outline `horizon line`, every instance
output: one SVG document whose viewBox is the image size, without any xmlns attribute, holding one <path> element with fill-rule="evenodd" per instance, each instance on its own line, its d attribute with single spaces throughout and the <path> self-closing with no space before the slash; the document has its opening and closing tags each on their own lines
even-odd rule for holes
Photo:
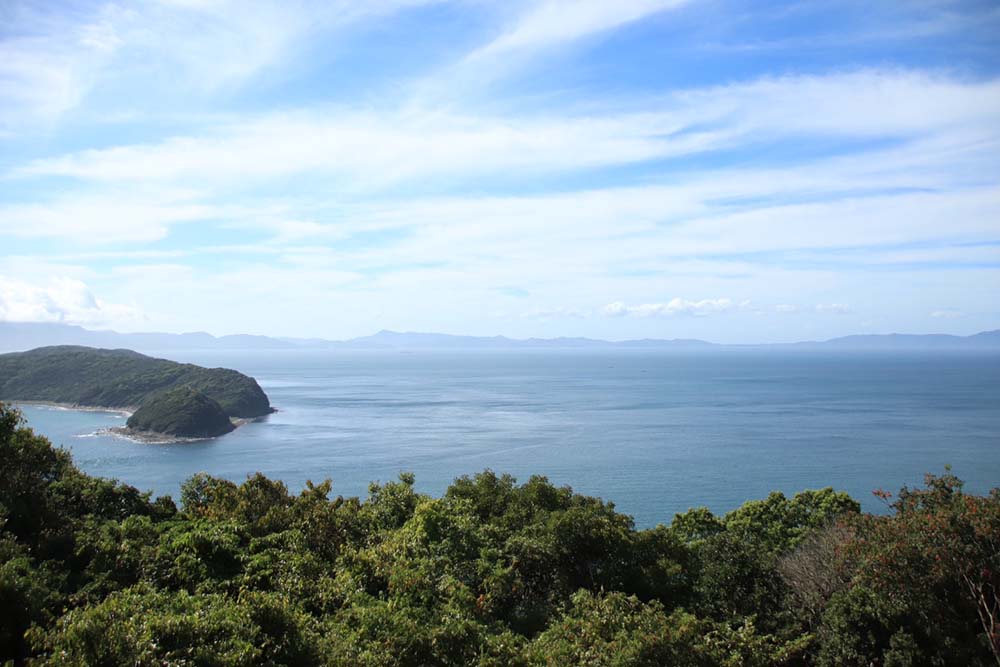
<svg viewBox="0 0 1000 667">
<path fill-rule="evenodd" d="M 955 334 L 939 332 L 914 333 L 910 332 L 864 333 L 853 333 L 829 338 L 800 340 L 785 342 L 753 342 L 721 343 L 699 338 L 657 338 L 649 337 L 637 338 L 607 339 L 584 336 L 563 335 L 552 337 L 538 337 L 516 338 L 501 334 L 488 335 L 458 334 L 444 332 L 382 329 L 370 334 L 341 339 L 318 337 L 277 336 L 273 335 L 244 333 L 214 334 L 204 331 L 190 331 L 177 333 L 162 331 L 140 331 L 124 332 L 111 329 L 92 329 L 80 324 L 61 322 L 4 321 L 0 325 L 35 326 L 75 329 L 88 333 L 121 336 L 207 337 L 217 341 L 235 338 L 254 338 L 289 344 L 348 344 L 362 342 L 382 336 L 438 337 L 471 341 L 499 341 L 517 344 L 570 342 L 574 341 L 599 344 L 620 345 L 648 343 L 653 344 L 687 344 L 720 347 L 759 347 L 822 344 L 856 338 L 940 338 L 964 340 L 990 334 L 1000 334 L 1000 328 L 984 330 L 969 334 Z"/>
</svg>

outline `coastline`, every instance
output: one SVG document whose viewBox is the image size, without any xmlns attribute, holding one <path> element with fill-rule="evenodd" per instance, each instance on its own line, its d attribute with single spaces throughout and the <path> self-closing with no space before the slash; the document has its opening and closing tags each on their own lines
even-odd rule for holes
<svg viewBox="0 0 1000 667">
<path fill-rule="evenodd" d="M 170 434 L 148 431 L 139 431 L 124 425 L 99 430 L 99 432 L 140 444 L 184 444 L 214 439 L 223 436 L 193 437 L 176 436 Z M 94 406 L 50 401 L 28 400 L 13 400 L 5 402 L 16 407 L 22 405 L 70 411 L 107 413 L 121 416 L 125 418 L 131 417 L 137 408 L 133 407 L 123 408 L 117 408 L 105 406 Z M 235 429 L 248 423 L 262 421 L 271 414 L 278 412 L 277 408 L 271 407 L 269 414 L 252 417 L 231 417 L 230 420 Z"/>
<path fill-rule="evenodd" d="M 133 442 L 145 444 L 183 444 L 215 439 L 229 434 L 225 433 L 217 436 L 193 437 L 177 436 L 169 434 L 150 431 L 140 431 L 124 426 L 114 426 L 101 431 Z M 268 415 L 262 415 L 257 417 L 247 418 L 229 418 L 235 430 L 245 424 L 264 420 Z M 277 410 L 272 410 L 272 414 Z"/>
<path fill-rule="evenodd" d="M 141 444 L 184 444 L 213 439 L 220 436 L 191 438 L 149 431 L 139 431 L 123 425 L 100 430 L 99 432 L 108 434 L 133 442 Z"/>
<path fill-rule="evenodd" d="M 14 399 L 6 402 L 14 406 L 25 405 L 65 410 L 71 410 L 85 412 L 98 412 L 118 414 L 129 418 L 136 410 L 135 406 L 121 407 L 99 406 L 84 405 L 49 401 L 29 400 L 22 400 Z"/>
</svg>

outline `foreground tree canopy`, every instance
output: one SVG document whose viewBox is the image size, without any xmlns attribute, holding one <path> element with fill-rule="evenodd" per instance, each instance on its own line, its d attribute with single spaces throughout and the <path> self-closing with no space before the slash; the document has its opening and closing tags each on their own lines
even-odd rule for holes
<svg viewBox="0 0 1000 667">
<path fill-rule="evenodd" d="M 17 412 L 0 404 L 0 661 L 21 665 L 319 665 L 342 666 L 447 665 L 725 666 L 806 665 L 997 665 L 1000 574 L 1000 491 L 983 497 L 963 493 L 961 482 L 949 474 L 928 478 L 926 489 L 903 489 L 886 516 L 863 515 L 854 499 L 829 489 L 753 501 L 722 517 L 699 508 L 677 516 L 670 525 L 639 531 L 612 505 L 534 477 L 523 483 L 488 472 L 456 480 L 440 499 L 417 494 L 410 474 L 386 485 L 372 484 L 367 499 L 332 497 L 329 480 L 291 496 L 283 484 L 257 475 L 240 484 L 197 474 L 184 485 L 179 510 L 170 498 L 153 499 L 131 487 L 80 473 L 67 454 L 24 426 Z"/>
</svg>

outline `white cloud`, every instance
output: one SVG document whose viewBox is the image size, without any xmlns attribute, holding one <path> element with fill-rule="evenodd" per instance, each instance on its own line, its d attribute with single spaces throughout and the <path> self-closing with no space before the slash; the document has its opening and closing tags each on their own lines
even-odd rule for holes
<svg viewBox="0 0 1000 667">
<path fill-rule="evenodd" d="M 166 236 L 171 225 L 183 222 L 189 222 L 222 215 L 222 209 L 191 201 L 191 193 L 179 192 L 130 192 L 114 189 L 110 191 L 65 195 L 48 202 L 0 205 L 0 234 L 26 238 L 51 237 L 91 245 L 99 245 L 112 243 L 154 241 Z"/>
<path fill-rule="evenodd" d="M 641 103 L 642 112 L 621 111 L 587 116 L 546 115 L 492 116 L 454 112 L 330 108 L 322 112 L 269 114 L 241 122 L 217 125 L 200 134 L 172 137 L 161 142 L 84 151 L 35 161 L 15 171 L 22 176 L 62 175 L 86 181 L 133 181 L 214 186 L 242 184 L 302 173 L 327 175 L 332 187 L 376 187 L 448 177 L 451 181 L 493 175 L 555 173 L 689 155 L 804 136 L 877 137 L 909 139 L 913 144 L 883 152 L 914 166 L 909 176 L 926 179 L 938 174 L 942 166 L 970 156 L 991 155 L 1000 136 L 994 120 L 1000 112 L 1000 81 L 970 82 L 917 72 L 866 70 L 852 73 L 772 79 L 683 92 Z"/>
<path fill-rule="evenodd" d="M 411 6 L 440 0 L 369 0 L 365 2 L 301 0 L 183 0 L 177 1 L 134 3 L 124 6 L 109 2 L 47 8 L 43 2 L 36 7 L 26 3 L 5 12 L 9 37 L 0 39 L 0 137 L 17 129 L 55 120 L 61 115 L 79 107 L 96 87 L 127 91 L 129 107 L 150 103 L 149 112 L 161 112 L 164 105 L 192 94 L 209 94 L 237 88 L 284 59 L 310 36 L 325 29 L 328 37 L 360 21 L 371 19 Z"/>
<path fill-rule="evenodd" d="M 999 196 L 993 186 L 969 188 L 1000 177 L 995 151 L 1000 133 L 991 119 L 1000 113 L 1000 81 L 968 82 L 910 72 L 867 71 L 821 77 L 792 77 L 677 94 L 651 112 L 582 117 L 493 117 L 447 113 L 354 112 L 276 114 L 227 125 L 198 136 L 179 136 L 161 142 L 79 152 L 35 161 L 15 171 L 17 180 L 60 175 L 78 180 L 87 193 L 0 207 L 0 232 L 20 236 L 63 236 L 93 243 L 163 239 L 171 225 L 215 216 L 234 228 L 269 229 L 280 244 L 320 238 L 332 242 L 373 228 L 406 230 L 407 242 L 378 247 L 383 264 L 395 259 L 451 257 L 455 242 L 483 242 L 486 255 L 506 247 L 517 256 L 563 244 L 581 259 L 601 242 L 617 249 L 599 254 L 628 262 L 657 257 L 855 247 L 843 256 L 859 263 L 899 262 L 914 252 L 895 250 L 861 256 L 856 248 L 916 241 L 974 239 L 996 229 Z M 632 163 L 809 132 L 909 136 L 909 141 L 882 150 L 809 161 L 787 168 L 691 170 L 640 186 L 527 196 L 472 196 L 415 200 L 373 199 L 372 192 L 408 182 L 479 183 L 493 175 L 529 177 Z M 252 186 L 266 197 L 269 182 L 302 173 L 318 179 L 320 194 L 305 194 L 299 202 L 284 193 L 237 208 L 209 203 Z M 951 248 L 954 257 L 995 251 Z M 899 106 L 928 112 L 882 111 Z M 339 192 L 337 210 L 325 202 Z"/>
<path fill-rule="evenodd" d="M 703 316 L 720 313 L 739 312 L 762 315 L 772 312 L 780 315 L 797 314 L 803 312 L 803 308 L 793 304 L 778 304 L 771 307 L 758 307 L 749 300 L 737 302 L 727 298 L 697 300 L 695 301 L 675 298 L 665 303 L 646 303 L 632 306 L 620 301 L 608 304 L 600 310 L 605 317 L 621 317 L 628 316 L 641 317 L 682 315 Z M 846 314 L 852 312 L 848 305 L 837 303 L 818 304 L 811 308 L 816 312 L 824 314 Z"/>
<path fill-rule="evenodd" d="M 499 3 L 494 9 L 496 16 L 494 22 L 504 24 L 499 33 L 451 65 L 437 69 L 413 85 L 413 98 L 433 105 L 450 101 L 466 102 L 478 92 L 488 91 L 492 84 L 506 76 L 541 62 L 539 55 L 556 48 L 565 47 L 651 16 L 690 4 L 689 0 L 559 0 L 530 0 L 526 2 Z"/>
<path fill-rule="evenodd" d="M 747 133 L 765 132 L 786 135 L 817 134 L 864 137 L 881 136 L 912 136 L 927 132 L 978 127 L 996 134 L 995 117 L 1000 107 L 1000 80 L 972 81 L 920 70 L 864 69 L 851 72 L 821 75 L 801 75 L 766 78 L 719 87 L 692 90 L 671 96 L 685 110 L 705 112 L 704 121 L 730 124 Z"/>
<path fill-rule="evenodd" d="M 572 307 L 551 307 L 549 308 L 535 308 L 521 314 L 521 317 L 527 319 L 558 319 L 567 318 L 580 319 L 588 317 L 589 313 Z"/>
<path fill-rule="evenodd" d="M 698 326 L 696 315 L 725 313 L 786 331 L 818 320 L 847 328 L 855 318 L 817 317 L 849 311 L 845 304 L 816 302 L 882 290 L 884 303 L 898 286 L 923 296 L 911 310 L 926 320 L 929 301 L 973 310 L 956 286 L 994 283 L 998 248 L 978 242 L 995 238 L 999 211 L 1000 80 L 910 70 L 878 69 L 774 77 L 627 100 L 606 96 L 569 108 L 556 102 L 496 97 L 482 104 L 460 89 L 451 97 L 364 94 L 348 105 L 211 117 L 193 115 L 143 130 L 148 93 L 168 81 L 177 100 L 195 98 L 190 110 L 217 96 L 238 112 L 241 100 L 228 94 L 259 76 L 262 84 L 291 51 L 308 52 L 311 31 L 345 25 L 411 4 L 407 0 L 316 5 L 306 1 L 233 8 L 232 0 L 162 0 L 115 14 L 64 17 L 0 55 L 0 127 L 6 113 L 57 117 L 98 92 L 114 117 L 136 114 L 126 136 L 143 136 L 135 143 L 107 147 L 108 127 L 100 128 L 98 150 L 44 152 L 0 178 L 0 237 L 21 252 L 42 237 L 80 246 L 60 259 L 84 262 L 107 283 L 74 273 L 114 302 L 171 303 L 178 288 L 192 290 L 185 317 L 237 327 L 260 316 L 249 304 L 267 302 L 283 312 L 273 322 L 292 322 L 321 302 L 331 325 L 369 326 L 374 313 L 396 313 L 399 327 L 443 328 L 446 321 L 492 323 L 499 285 L 527 285 L 531 298 L 509 306 L 508 321 L 528 327 L 585 314 L 588 328 L 630 327 L 652 333 Z M 464 60 L 472 77 L 489 75 L 508 61 L 519 67 L 543 50 L 593 36 L 683 3 L 657 0 L 525 2 L 490 9 L 498 14 L 527 7 L 500 35 Z M 196 247 L 161 241 L 178 225 L 197 225 L 204 219 L 221 231 Z M 718 167 L 727 158 L 683 161 L 716 151 L 733 151 L 738 167 Z M 0 258 L 0 271 L 33 281 L 36 275 L 12 270 L 9 256 Z M 660 301 L 672 294 L 728 296 L 724 299 Z M 83 129 L 104 109 L 89 108 L 73 119 Z M 642 170 L 615 170 L 611 188 L 599 170 L 643 163 Z M 953 270 L 929 277 L 910 266 L 922 263 Z M 741 156 L 761 154 L 783 167 L 760 167 Z M 565 304 L 519 314 L 525 303 Z M 798 318 L 750 318 L 750 314 L 794 313 Z M 811 148 L 843 151 L 836 157 L 816 157 Z M 111 88 L 138 104 L 123 109 Z M 41 251 L 21 264 L 55 258 Z M 264 85 L 258 103 L 280 88 Z M 524 113 L 522 103 L 550 111 Z M 749 306 L 765 296 L 774 306 Z"/>
<path fill-rule="evenodd" d="M 507 56 L 512 52 L 550 47 L 613 29 L 653 14 L 687 4 L 689 0 L 619 0 L 615 2 L 604 0 L 548 0 L 535 4 L 515 21 L 512 27 L 494 40 L 471 54 L 468 60 L 479 61 Z"/>
<path fill-rule="evenodd" d="M 719 275 L 727 262 L 738 273 L 763 264 L 800 263 L 809 266 L 838 266 L 840 248 L 868 248 L 863 264 L 878 265 L 882 254 L 896 255 L 892 244 L 975 239 L 995 229 L 1000 193 L 991 188 L 953 193 L 895 193 L 812 204 L 782 205 L 779 194 L 796 192 L 802 183 L 824 175 L 804 169 L 777 173 L 762 186 L 738 174 L 716 174 L 714 179 L 673 187 L 626 188 L 521 197 L 457 198 L 390 203 L 354 209 L 346 213 L 354 230 L 407 230 L 396 239 L 352 254 L 357 261 L 406 264 L 413 257 L 460 266 L 468 257 L 481 271 L 493 260 L 508 264 L 516 260 L 518 271 L 532 270 L 532 275 L 575 275 L 579 272 L 604 275 L 639 270 L 652 275 L 695 271 Z M 711 202 L 717 197 L 751 192 L 780 201 L 752 204 L 736 212 Z M 830 174 L 829 188 L 844 185 Z M 945 256 L 951 263 L 961 258 L 954 254 Z M 941 219 L 951 219 L 949 227 L 941 227 Z M 463 247 L 463 254 L 455 255 L 454 247 Z"/>
<path fill-rule="evenodd" d="M 77 106 L 95 80 L 97 72 L 116 47 L 114 36 L 103 29 L 100 24 L 84 24 L 80 26 L 59 27 L 59 36 L 30 34 L 0 40 L 0 137 L 25 124 L 49 123 L 65 112 Z M 33 15 L 31 20 L 47 24 L 46 16 Z"/>
<path fill-rule="evenodd" d="M 92 325 L 120 324 L 143 319 L 143 315 L 137 307 L 107 302 L 95 296 L 85 283 L 71 278 L 52 278 L 47 285 L 39 286 L 0 276 L 0 321 L 27 322 L 53 322 Z"/>
<path fill-rule="evenodd" d="M 703 316 L 731 311 L 739 306 L 729 298 L 707 299 L 693 301 L 676 297 L 665 303 L 647 303 L 631 306 L 619 301 L 608 304 L 602 308 L 602 314 L 608 317 L 634 316 L 639 317 L 686 315 L 691 316 Z"/>
<path fill-rule="evenodd" d="M 463 178 L 507 172 L 532 173 L 602 167 L 700 151 L 710 139 L 697 132 L 671 138 L 672 133 L 683 128 L 668 118 L 642 114 L 587 118 L 495 118 L 438 113 L 359 113 L 333 110 L 328 114 L 290 114 L 274 115 L 229 125 L 205 137 L 175 137 L 160 143 L 92 150 L 39 160 L 16 171 L 19 176 L 65 176 L 86 181 L 230 184 L 304 173 L 326 174 L 337 178 L 332 185 L 382 187 L 403 181 L 422 180 L 443 176 Z"/>
<path fill-rule="evenodd" d="M 846 165 L 817 163 L 792 169 L 750 172 L 717 172 L 667 186 L 648 186 L 512 197 L 455 197 L 338 205 L 333 209 L 312 206 L 297 216 L 294 201 L 274 208 L 264 204 L 235 207 L 199 203 L 191 193 L 156 193 L 62 198 L 51 204 L 0 206 L 0 235 L 73 239 L 92 245 L 117 241 L 148 241 L 162 238 L 173 225 L 208 219 L 222 220 L 236 239 L 240 229 L 269 230 L 275 235 L 267 245 L 190 248 L 173 256 L 223 252 L 230 256 L 292 253 L 352 271 L 381 270 L 411 276 L 414 257 L 422 264 L 489 275 L 498 285 L 519 281 L 560 281 L 632 271 L 661 276 L 692 274 L 720 276 L 760 271 L 762 267 L 792 263 L 806 267 L 875 266 L 906 262 L 995 262 L 996 248 L 963 246 L 961 242 L 980 239 L 996 230 L 1000 193 L 993 188 L 958 189 L 952 192 L 891 192 L 845 198 L 841 191 L 864 187 L 883 188 L 897 182 L 897 171 L 878 178 L 860 166 L 851 174 Z M 895 243 L 947 244 L 946 250 L 899 251 Z M 837 199 L 805 204 L 785 204 L 802 193 Z M 355 243 L 354 239 L 378 238 L 378 242 Z M 871 156 L 867 166 L 878 164 L 878 156 Z"/>
<path fill-rule="evenodd" d="M 966 315 L 961 310 L 951 309 L 933 310 L 930 314 L 931 317 L 937 319 L 960 319 Z"/>
</svg>

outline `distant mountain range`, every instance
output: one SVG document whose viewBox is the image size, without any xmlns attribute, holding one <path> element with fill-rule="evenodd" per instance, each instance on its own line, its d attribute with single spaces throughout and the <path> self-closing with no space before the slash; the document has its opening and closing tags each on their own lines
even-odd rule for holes
<svg viewBox="0 0 1000 667">
<path fill-rule="evenodd" d="M 938 334 L 917 335 L 913 334 L 855 335 L 826 340 L 783 344 L 751 345 L 722 345 L 694 339 L 645 339 L 614 342 L 587 338 L 515 339 L 502 336 L 482 337 L 427 333 L 403 333 L 383 330 L 373 335 L 343 341 L 297 338 L 279 338 L 251 335 L 230 335 L 218 337 L 202 332 L 178 334 L 158 333 L 123 333 L 85 329 L 78 326 L 53 323 L 26 323 L 0 322 L 0 352 L 25 350 L 49 345 L 81 345 L 106 348 L 126 348 L 146 352 L 185 349 L 275 350 L 282 349 L 441 349 L 467 350 L 532 349 L 655 349 L 667 350 L 765 349 L 918 350 L 1000 350 L 1000 330 L 988 331 L 969 336 Z"/>
</svg>

